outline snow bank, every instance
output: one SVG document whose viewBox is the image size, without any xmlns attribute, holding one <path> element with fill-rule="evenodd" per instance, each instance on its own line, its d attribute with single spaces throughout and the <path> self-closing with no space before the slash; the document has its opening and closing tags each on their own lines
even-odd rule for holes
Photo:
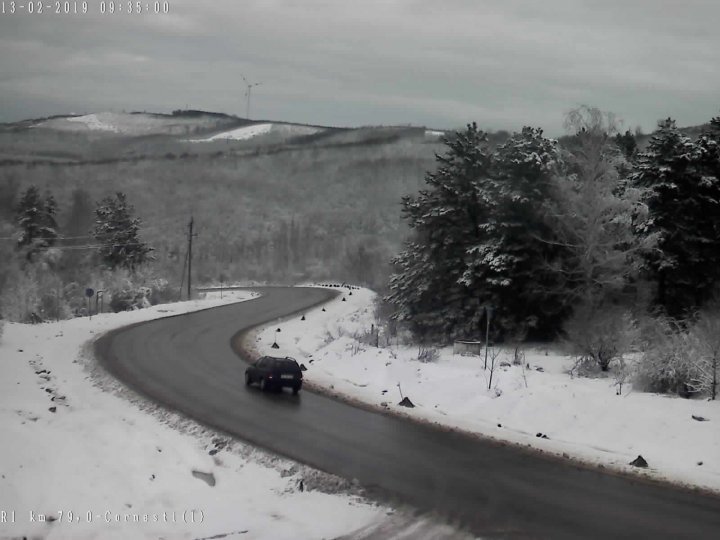
<svg viewBox="0 0 720 540">
<path fill-rule="evenodd" d="M 618 396 L 614 379 L 572 378 L 567 372 L 573 360 L 550 349 L 526 348 L 523 366 L 512 365 L 512 350 L 498 350 L 492 385 L 488 390 L 489 371 L 483 369 L 484 357 L 454 355 L 451 348 L 442 349 L 437 362 L 423 363 L 417 360 L 418 348 L 398 346 L 379 348 L 361 342 L 355 338 L 369 332 L 375 322 L 373 306 L 374 293 L 368 290 L 339 289 L 343 295 L 325 306 L 325 313 L 319 308 L 305 314 L 306 320 L 294 319 L 262 330 L 251 337 L 260 354 L 284 354 L 295 357 L 307 366 L 306 380 L 325 389 L 397 413 L 575 458 L 625 471 L 638 472 L 627 464 L 640 454 L 649 462 L 650 469 L 642 474 L 720 491 L 720 403 L 635 392 L 628 384 Z M 400 408 L 401 392 L 415 404 L 415 409 Z M 281 349 L 274 350 L 269 347 L 276 338 Z M 696 421 L 693 416 L 705 418 L 710 421 Z"/>
<path fill-rule="evenodd" d="M 111 380 L 88 355 L 88 342 L 105 331 L 128 324 L 247 299 L 250 293 L 224 291 L 223 297 L 159 306 L 144 310 L 35 325 L 7 324 L 0 345 L 0 425 L 3 434 L 0 449 L 0 513 L 0 538 L 29 536 L 56 539 L 194 538 L 227 537 L 288 539 L 333 537 L 374 524 L 386 512 L 353 496 L 298 489 L 300 479 L 322 485 L 325 475 L 247 446 L 152 405 Z"/>
</svg>

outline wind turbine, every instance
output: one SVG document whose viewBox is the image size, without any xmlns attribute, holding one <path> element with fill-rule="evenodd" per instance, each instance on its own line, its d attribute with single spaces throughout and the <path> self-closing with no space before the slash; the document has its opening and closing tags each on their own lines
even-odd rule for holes
<svg viewBox="0 0 720 540">
<path fill-rule="evenodd" d="M 251 96 L 251 89 L 262 84 L 261 82 L 255 83 L 249 83 L 247 79 L 241 73 L 241 76 L 246 85 L 246 91 L 245 95 L 247 99 L 246 104 L 246 118 L 249 119 L 250 106 Z"/>
</svg>

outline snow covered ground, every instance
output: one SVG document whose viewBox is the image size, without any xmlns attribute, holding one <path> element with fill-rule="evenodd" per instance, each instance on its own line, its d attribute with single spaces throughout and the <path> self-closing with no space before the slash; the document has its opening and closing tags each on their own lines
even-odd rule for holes
<svg viewBox="0 0 720 540">
<path fill-rule="evenodd" d="M 0 537 L 69 538 L 340 538 L 464 538 L 447 526 L 370 504 L 354 494 L 348 483 L 233 440 L 145 401 L 99 369 L 91 354 L 91 341 L 105 331 L 143 320 L 186 312 L 247 298 L 249 293 L 224 291 L 223 297 L 154 307 L 145 310 L 35 325 L 7 324 L 0 342 L 0 429 Z M 418 362 L 416 348 L 397 346 L 375 348 L 365 336 L 375 322 L 372 291 L 340 289 L 342 295 L 325 306 L 308 311 L 303 322 L 297 317 L 271 325 L 250 335 L 260 353 L 293 355 L 307 366 L 306 380 L 330 393 L 362 401 L 382 409 L 618 469 L 720 490 L 720 407 L 719 403 L 639 393 L 627 387 L 619 397 L 612 379 L 577 379 L 567 375 L 568 357 L 538 347 L 526 350 L 526 366 L 498 365 L 490 391 L 480 357 L 453 355 L 451 349 L 442 350 L 436 362 Z M 651 468 L 641 472 L 626 465 L 641 453 Z M 413 409 L 400 407 L 401 392 L 416 405 Z M 510 364 L 509 352 L 501 350 L 495 361 Z M 276 339 L 280 349 L 269 348 Z"/>
<path fill-rule="evenodd" d="M 314 539 L 335 537 L 378 526 L 388 520 L 385 510 L 346 492 L 346 482 L 240 443 L 147 402 L 112 379 L 95 362 L 90 352 L 92 340 L 105 331 L 135 322 L 172 315 L 248 298 L 249 292 L 224 292 L 222 301 L 218 298 L 160 306 L 138 311 L 35 325 L 7 324 L 0 342 L 0 538 L 84 539 L 173 538 Z"/>
<path fill-rule="evenodd" d="M 210 142 L 221 140 L 246 140 L 271 133 L 276 133 L 282 136 L 297 136 L 313 134 L 321 129 L 307 126 L 284 124 L 262 123 L 243 127 L 219 133 L 208 138 L 200 139 L 192 139 L 187 142 L 194 142 L 192 143 Z"/>
<path fill-rule="evenodd" d="M 305 314 L 306 320 L 294 319 L 271 325 L 249 337 L 258 354 L 291 355 L 307 366 L 306 382 L 332 393 L 415 418 L 536 448 L 542 451 L 632 473 L 720 491 L 720 402 L 641 393 L 626 385 L 619 396 L 613 378 L 572 378 L 567 372 L 573 361 L 566 356 L 542 347 L 526 348 L 524 366 L 512 366 L 512 351 L 498 351 L 492 385 L 488 391 L 489 372 L 483 369 L 484 357 L 453 355 L 452 348 L 443 349 L 436 361 L 424 363 L 417 360 L 418 348 L 398 346 L 376 348 L 372 340 L 355 338 L 368 334 L 374 321 L 373 294 L 370 290 L 338 288 L 342 295 L 327 305 Z M 649 464 L 649 470 L 640 470 L 627 464 L 641 454 Z M 415 408 L 400 407 L 401 393 L 411 400 Z M 280 349 L 271 349 L 275 339 Z M 709 421 L 696 421 L 693 416 L 704 418 Z"/>
<path fill-rule="evenodd" d="M 89 131 L 113 133 L 128 135 L 172 134 L 181 135 L 186 135 L 197 129 L 212 129 L 222 122 L 216 117 L 210 116 L 176 117 L 137 113 L 132 114 L 126 113 L 100 112 L 78 116 L 63 118 L 54 118 L 40 123 L 35 126 L 66 131 Z"/>
</svg>

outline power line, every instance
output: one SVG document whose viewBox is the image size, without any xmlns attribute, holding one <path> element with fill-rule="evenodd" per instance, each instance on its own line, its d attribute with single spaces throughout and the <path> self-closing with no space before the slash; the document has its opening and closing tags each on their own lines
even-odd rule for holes
<svg viewBox="0 0 720 540">
<path fill-rule="evenodd" d="M 92 234 L 88 235 L 76 236 L 63 236 L 59 235 L 55 237 L 33 237 L 33 240 L 71 240 L 92 239 L 96 239 L 96 236 Z M 124 234 L 130 232 L 132 232 L 135 227 L 131 227 L 120 231 L 112 231 L 112 233 L 102 233 L 105 234 Z M 16 236 L 9 236 L 5 237 L 0 237 L 0 240 L 16 240 L 19 238 Z M 147 234 L 148 230 L 151 231 L 155 231 L 157 228 L 152 228 L 148 229 L 142 229 L 143 234 Z"/>
<path fill-rule="evenodd" d="M 70 250 L 100 249 L 110 247 L 125 247 L 145 245 L 145 242 L 129 242 L 125 243 L 117 243 L 95 244 L 90 244 L 75 246 L 59 246 L 55 245 L 51 246 L 47 246 L 47 249 Z"/>
</svg>

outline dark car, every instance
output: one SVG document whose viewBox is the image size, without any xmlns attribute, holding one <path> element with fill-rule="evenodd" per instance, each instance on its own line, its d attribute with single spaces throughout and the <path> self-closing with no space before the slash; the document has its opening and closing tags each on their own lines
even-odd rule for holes
<svg viewBox="0 0 720 540">
<path fill-rule="evenodd" d="M 292 388 L 293 394 L 297 394 L 301 388 L 303 379 L 302 370 L 295 359 L 288 357 L 281 358 L 277 357 L 263 356 L 247 368 L 245 374 L 245 381 L 247 386 L 257 382 L 263 391 L 270 390 L 280 390 L 284 387 Z"/>
</svg>

